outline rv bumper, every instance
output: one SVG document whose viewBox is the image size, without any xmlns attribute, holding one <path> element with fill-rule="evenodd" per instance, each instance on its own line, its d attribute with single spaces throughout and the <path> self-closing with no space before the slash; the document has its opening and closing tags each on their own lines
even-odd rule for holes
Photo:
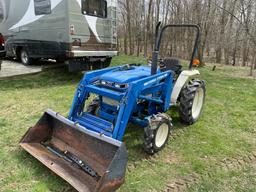
<svg viewBox="0 0 256 192">
<path fill-rule="evenodd" d="M 71 57 L 103 57 L 107 56 L 108 57 L 116 56 L 118 52 L 116 51 L 87 51 L 73 50 L 75 51 L 71 51 L 70 54 Z"/>
</svg>

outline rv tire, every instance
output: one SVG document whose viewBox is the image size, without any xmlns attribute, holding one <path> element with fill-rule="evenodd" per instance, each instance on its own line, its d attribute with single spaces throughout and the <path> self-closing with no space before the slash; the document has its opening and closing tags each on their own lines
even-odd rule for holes
<svg viewBox="0 0 256 192">
<path fill-rule="evenodd" d="M 26 49 L 22 48 L 24 49 L 21 49 L 20 54 L 20 58 L 23 65 L 29 65 L 33 64 L 34 60 L 33 58 L 29 57 L 29 55 Z"/>
</svg>

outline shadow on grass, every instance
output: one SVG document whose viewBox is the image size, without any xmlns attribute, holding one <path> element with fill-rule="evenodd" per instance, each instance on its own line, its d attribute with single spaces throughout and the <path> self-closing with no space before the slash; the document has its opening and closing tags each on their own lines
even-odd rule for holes
<svg viewBox="0 0 256 192">
<path fill-rule="evenodd" d="M 148 154 L 146 154 L 143 148 L 143 138 L 144 132 L 143 128 L 140 127 L 136 125 L 130 124 L 129 124 L 127 128 L 126 133 L 124 137 L 124 141 L 126 145 L 127 149 L 129 153 L 129 162 L 134 163 L 141 161 L 150 157 Z M 166 113 L 172 118 L 173 130 L 173 131 L 178 130 L 183 130 L 187 129 L 188 126 L 181 123 L 179 115 L 179 110 L 178 106 L 174 106 Z"/>
<path fill-rule="evenodd" d="M 63 68 L 59 68 L 61 69 L 52 69 L 48 71 L 45 71 L 39 74 L 35 75 L 20 77 L 8 79 L 0 80 L 0 90 L 2 91 L 19 89 L 36 88 L 40 88 L 56 86 L 61 85 L 61 86 L 66 85 L 77 85 L 81 79 L 82 79 L 83 75 L 82 73 L 69 73 L 67 69 Z"/>
</svg>

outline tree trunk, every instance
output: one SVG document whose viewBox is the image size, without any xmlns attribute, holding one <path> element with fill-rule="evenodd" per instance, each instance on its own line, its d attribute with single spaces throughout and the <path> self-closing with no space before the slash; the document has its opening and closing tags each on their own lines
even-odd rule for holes
<svg viewBox="0 0 256 192">
<path fill-rule="evenodd" d="M 146 24 L 145 38 L 144 51 L 144 56 L 147 57 L 148 55 L 148 42 L 150 38 L 149 39 L 150 35 L 150 31 L 149 33 L 150 29 L 150 20 L 151 16 L 152 2 L 154 0 L 149 0 L 149 4 L 147 17 Z"/>
<path fill-rule="evenodd" d="M 124 38 L 124 52 L 127 56 L 128 52 L 127 39 L 127 35 L 125 33 Z"/>
<path fill-rule="evenodd" d="M 126 0 L 126 4 L 127 16 L 127 22 L 128 30 L 129 46 L 129 52 L 131 56 L 133 53 L 132 38 L 131 23 L 131 18 L 130 5 L 129 1 L 131 0 Z"/>
<path fill-rule="evenodd" d="M 225 63 L 227 65 L 229 65 L 230 64 L 229 59 L 229 50 L 230 49 L 226 48 L 224 49 Z"/>
<path fill-rule="evenodd" d="M 225 11 L 227 6 L 227 1 L 225 1 L 227 0 L 223 1 L 223 5 L 222 6 L 223 8 L 220 21 L 220 31 L 218 39 L 218 47 L 216 51 L 216 61 L 217 63 L 221 63 L 222 59 L 222 55 L 223 49 L 222 50 L 223 46 L 224 48 L 223 43 L 225 35 L 225 25 L 227 21 L 227 15 Z"/>
<path fill-rule="evenodd" d="M 232 59 L 232 66 L 235 66 L 236 64 L 237 50 L 238 44 L 239 32 L 239 28 L 236 32 L 235 41 L 235 46 L 233 50 Z"/>
<path fill-rule="evenodd" d="M 216 50 L 216 63 L 221 63 L 222 57 L 222 50 L 223 49 L 219 48 Z"/>
</svg>

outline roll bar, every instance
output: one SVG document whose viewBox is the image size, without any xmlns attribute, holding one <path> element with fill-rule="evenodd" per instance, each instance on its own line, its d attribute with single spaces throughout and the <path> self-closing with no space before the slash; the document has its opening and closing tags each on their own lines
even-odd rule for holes
<svg viewBox="0 0 256 192">
<path fill-rule="evenodd" d="M 190 24 L 171 24 L 164 26 L 161 30 L 160 34 L 159 36 L 160 25 L 161 27 L 161 22 L 159 22 L 156 27 L 155 36 L 155 47 L 153 52 L 152 59 L 151 73 L 152 75 L 156 74 L 157 70 L 157 65 L 159 52 L 161 43 L 164 33 L 167 28 L 192 28 L 196 29 L 196 33 L 197 33 L 193 51 L 190 62 L 189 67 L 190 71 L 192 68 L 194 58 L 195 59 L 200 41 L 200 28 L 198 25 Z"/>
</svg>

